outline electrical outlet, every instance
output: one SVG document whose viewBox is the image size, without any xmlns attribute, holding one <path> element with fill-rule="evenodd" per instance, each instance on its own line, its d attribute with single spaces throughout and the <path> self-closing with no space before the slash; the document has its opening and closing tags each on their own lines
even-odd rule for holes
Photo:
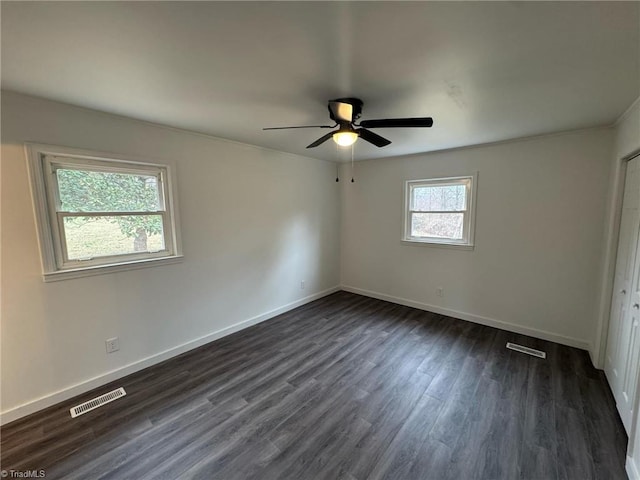
<svg viewBox="0 0 640 480">
<path fill-rule="evenodd" d="M 439 297 L 443 297 L 444 295 L 444 291 L 442 287 L 438 287 L 436 290 L 436 295 Z"/>
<path fill-rule="evenodd" d="M 303 291 L 305 288 L 305 281 L 301 281 L 300 283 L 300 287 Z"/>
<path fill-rule="evenodd" d="M 105 342 L 106 347 L 106 351 L 108 354 L 119 350 L 120 349 L 119 342 L 119 338 L 117 337 L 113 337 L 115 338 L 107 339 Z"/>
</svg>

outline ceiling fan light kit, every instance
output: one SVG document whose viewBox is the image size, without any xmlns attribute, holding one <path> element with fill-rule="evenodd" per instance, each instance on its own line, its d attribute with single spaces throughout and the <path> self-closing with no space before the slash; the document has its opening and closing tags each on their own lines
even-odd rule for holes
<svg viewBox="0 0 640 480">
<path fill-rule="evenodd" d="M 340 131 L 333 133 L 332 137 L 334 142 L 340 146 L 350 146 L 354 144 L 358 138 L 358 134 L 354 131 Z"/>
<path fill-rule="evenodd" d="M 340 146 L 351 146 L 360 138 L 378 147 L 389 145 L 391 141 L 367 129 L 370 128 L 396 128 L 429 127 L 433 126 L 433 118 L 427 117 L 365 120 L 360 123 L 355 123 L 362 113 L 363 101 L 357 98 L 349 97 L 328 101 L 329 116 L 336 123 L 332 125 L 295 126 L 289 127 L 269 127 L 262 130 L 272 130 L 306 128 L 331 128 L 340 127 L 337 131 L 329 132 L 306 147 L 314 148 L 331 138 Z"/>
</svg>

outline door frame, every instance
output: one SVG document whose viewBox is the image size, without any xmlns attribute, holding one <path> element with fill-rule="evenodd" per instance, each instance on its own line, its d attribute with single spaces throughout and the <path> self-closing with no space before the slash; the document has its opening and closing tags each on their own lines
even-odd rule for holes
<svg viewBox="0 0 640 480">
<path fill-rule="evenodd" d="M 605 246 L 605 256 L 602 271 L 598 316 L 599 320 L 596 333 L 596 339 L 594 343 L 594 349 L 591 353 L 594 366 L 599 369 L 604 368 L 611 309 L 613 298 L 613 288 L 620 228 L 627 163 L 631 160 L 640 155 L 640 148 L 636 148 L 632 153 L 617 157 L 612 166 L 611 173 L 609 204 L 607 211 Z"/>
</svg>

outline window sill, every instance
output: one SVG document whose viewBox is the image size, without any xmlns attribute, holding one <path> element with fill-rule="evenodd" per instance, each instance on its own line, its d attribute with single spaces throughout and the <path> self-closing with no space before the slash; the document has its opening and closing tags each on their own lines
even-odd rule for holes
<svg viewBox="0 0 640 480">
<path fill-rule="evenodd" d="M 463 250 L 474 250 L 475 245 L 471 244 L 459 244 L 440 242 L 429 241 L 415 240 L 401 240 L 402 245 L 412 246 L 425 247 L 423 246 Z"/>
<path fill-rule="evenodd" d="M 43 278 L 44 282 L 51 282 L 105 274 L 132 270 L 183 262 L 184 255 L 176 255 L 168 257 L 146 259 L 99 266 L 86 267 L 75 269 L 62 270 L 54 272 L 50 272 L 43 274 Z"/>
</svg>

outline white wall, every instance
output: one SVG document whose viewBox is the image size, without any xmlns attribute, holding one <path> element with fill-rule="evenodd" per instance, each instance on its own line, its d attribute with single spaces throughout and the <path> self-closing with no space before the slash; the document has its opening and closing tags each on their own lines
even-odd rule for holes
<svg viewBox="0 0 640 480">
<path fill-rule="evenodd" d="M 640 149 L 640 96 L 619 120 L 615 129 L 615 148 L 616 156 L 623 157 L 627 156 L 633 153 L 637 153 Z"/>
<path fill-rule="evenodd" d="M 339 188 L 334 181 L 336 167 L 330 163 L 211 138 L 44 100 L 2 92 L 2 137 L 1 184 L 2 244 L 1 404 L 4 422 L 214 338 L 216 333 L 242 322 L 259 320 L 323 294 L 339 285 Z M 133 155 L 171 164 L 177 176 L 184 259 L 183 263 L 43 284 L 23 143 L 27 141 Z M 119 335 L 122 350 L 106 356 L 104 339 Z"/>
<path fill-rule="evenodd" d="M 342 284 L 349 290 L 588 349 L 593 345 L 597 319 L 600 257 L 602 252 L 604 218 L 612 141 L 612 129 L 603 128 L 428 154 L 360 162 L 356 164 L 356 183 L 343 183 L 342 258 Z M 472 251 L 401 243 L 404 181 L 408 180 L 470 173 L 479 171 L 475 247 Z M 436 297 L 436 287 L 444 287 L 444 298 Z"/>
</svg>

